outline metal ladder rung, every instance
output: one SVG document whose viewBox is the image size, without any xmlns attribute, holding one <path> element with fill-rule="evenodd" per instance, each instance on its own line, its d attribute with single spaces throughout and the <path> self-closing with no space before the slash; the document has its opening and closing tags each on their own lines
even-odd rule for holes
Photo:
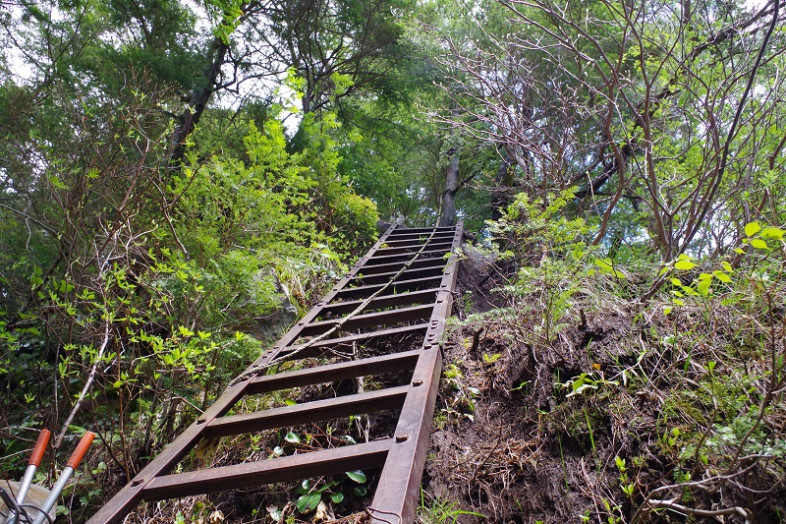
<svg viewBox="0 0 786 524">
<path fill-rule="evenodd" d="M 215 419 L 204 430 L 205 438 L 213 438 L 285 427 L 330 419 L 400 408 L 410 387 L 406 385 L 374 391 L 344 396 L 250 413 L 227 416 Z"/>
<path fill-rule="evenodd" d="M 322 366 L 295 371 L 257 377 L 251 380 L 247 387 L 247 394 L 251 395 L 328 382 L 407 369 L 412 369 L 416 364 L 420 351 L 404 352 Z"/>
<path fill-rule="evenodd" d="M 399 254 L 415 254 L 423 245 L 415 245 L 417 246 L 407 247 L 379 248 L 377 251 L 380 255 L 371 258 L 374 259 L 388 255 Z M 448 239 L 449 240 L 430 242 L 426 246 L 432 250 L 443 248 L 445 248 L 449 250 L 452 245 L 452 240 Z"/>
<path fill-rule="evenodd" d="M 446 232 L 454 232 L 455 228 L 451 226 L 441 226 L 434 228 L 435 227 L 412 228 L 397 228 L 392 230 L 389 236 L 394 236 L 400 234 L 430 234 L 431 232 L 436 230 L 437 233 Z"/>
<path fill-rule="evenodd" d="M 439 236 L 429 237 L 427 235 L 422 237 L 399 239 L 388 239 L 381 245 L 386 246 L 381 249 L 393 248 L 408 247 L 419 247 L 435 243 L 440 243 L 452 240 L 452 235 L 448 236 Z"/>
<path fill-rule="evenodd" d="M 397 292 L 408 292 L 420 290 L 427 287 L 434 287 L 428 284 L 438 283 L 442 280 L 442 276 L 429 277 L 417 279 L 398 281 L 386 289 L 383 296 L 388 296 L 392 294 L 397 294 Z M 376 291 L 383 287 L 385 284 L 374 284 L 376 285 L 361 286 L 353 288 L 345 288 L 338 291 L 336 296 L 355 298 L 365 298 L 372 295 Z"/>
<path fill-rule="evenodd" d="M 290 346 L 281 350 L 280 355 L 283 357 L 290 353 L 296 353 L 297 359 L 312 358 L 320 356 L 332 347 L 338 347 L 352 344 L 356 342 L 367 341 L 377 338 L 383 338 L 421 331 L 425 332 L 429 327 L 430 323 L 420 323 L 415 325 L 392 328 L 365 333 L 334 338 L 324 339 L 312 344 L 306 343 Z"/>
<path fill-rule="evenodd" d="M 444 269 L 444 265 L 440 266 L 423 268 L 410 268 L 400 274 L 400 278 L 410 279 L 441 275 Z M 369 284 L 384 283 L 388 282 L 390 278 L 396 276 L 399 272 L 394 270 L 393 272 L 378 274 L 357 276 L 350 280 L 350 285 L 356 283 Z"/>
<path fill-rule="evenodd" d="M 345 322 L 340 329 L 346 331 L 363 327 L 372 327 L 388 325 L 395 323 L 418 320 L 428 318 L 433 309 L 433 304 L 428 304 L 380 312 L 370 313 L 362 315 L 358 315 Z M 301 329 L 301 336 L 312 336 L 322 334 L 338 324 L 343 319 L 332 319 L 330 320 L 321 321 L 310 323 Z"/>
<path fill-rule="evenodd" d="M 249 488 L 271 483 L 291 481 L 324 475 L 337 474 L 357 469 L 379 468 L 383 465 L 392 444 L 392 438 L 371 442 L 259 461 L 192 472 L 169 475 L 154 478 L 142 490 L 143 498 L 150 501 L 167 498 L 182 497 L 224 490 Z"/>
<path fill-rule="evenodd" d="M 410 255 L 414 255 L 414 253 L 404 253 L 402 254 L 396 254 L 380 256 L 371 256 L 360 268 L 358 272 L 362 272 L 363 268 L 392 262 L 403 259 L 408 260 L 412 258 Z M 441 248 L 439 249 L 422 251 L 418 260 L 433 259 L 441 258 L 451 250 L 448 248 Z"/>
<path fill-rule="evenodd" d="M 427 303 L 435 298 L 438 287 L 429 289 L 396 294 L 377 297 L 370 302 L 368 306 L 369 309 Z M 359 299 L 329 304 L 323 307 L 320 315 L 324 315 L 329 313 L 336 314 L 350 313 L 365 300 Z"/>
<path fill-rule="evenodd" d="M 380 273 L 387 273 L 398 270 L 405 265 L 409 261 L 405 261 L 393 262 L 384 264 L 380 264 L 361 267 L 362 271 L 358 271 L 355 275 L 374 275 Z M 431 258 L 420 258 L 410 264 L 410 269 L 437 267 L 444 268 L 445 264 L 445 260 L 443 258 L 433 257 Z"/>
</svg>

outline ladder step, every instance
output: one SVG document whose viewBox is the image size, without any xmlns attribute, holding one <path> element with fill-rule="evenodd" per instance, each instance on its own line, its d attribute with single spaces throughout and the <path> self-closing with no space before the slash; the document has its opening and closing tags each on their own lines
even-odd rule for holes
<svg viewBox="0 0 786 524">
<path fill-rule="evenodd" d="M 434 304 L 426 304 L 411 307 L 379 312 L 358 315 L 345 322 L 341 328 L 342 332 L 360 328 L 372 328 L 378 326 L 388 326 L 400 322 L 420 320 L 429 318 L 434 308 Z M 339 323 L 342 319 L 332 319 L 317 322 L 313 322 L 303 327 L 300 332 L 300 336 L 312 336 L 324 333 Z"/>
<path fill-rule="evenodd" d="M 335 381 L 387 372 L 414 368 L 421 351 L 409 351 L 399 353 L 370 358 L 327 365 L 295 371 L 257 377 L 251 380 L 246 389 L 246 394 L 250 395 L 276 391 L 290 388 Z"/>
<path fill-rule="evenodd" d="M 439 233 L 442 232 L 448 232 L 453 233 L 455 232 L 455 228 L 451 226 L 440 226 L 442 227 L 405 228 L 400 228 L 395 229 L 391 232 L 389 236 L 393 236 L 403 234 L 429 234 L 435 230 Z"/>
<path fill-rule="evenodd" d="M 442 279 L 442 275 L 438 276 L 408 280 L 397 281 L 386 289 L 381 296 L 386 296 L 399 293 L 415 291 L 430 288 L 440 284 Z M 339 290 L 336 294 L 337 297 L 346 298 L 368 298 L 386 284 L 373 284 L 375 285 L 362 286 L 351 288 L 346 288 Z"/>
<path fill-rule="evenodd" d="M 411 253 L 413 254 L 419 250 L 422 246 L 422 244 L 409 247 L 402 247 L 382 248 L 378 249 L 372 259 L 375 259 L 382 256 L 405 253 Z M 449 240 L 443 240 L 432 242 L 427 245 L 429 249 L 434 250 L 442 248 L 449 250 L 452 246 L 452 240 L 448 239 Z"/>
<path fill-rule="evenodd" d="M 149 501 L 188 496 L 218 491 L 258 487 L 265 484 L 292 481 L 325 475 L 338 474 L 352 470 L 378 468 L 382 466 L 392 444 L 392 438 L 290 456 L 204 470 L 158 477 L 151 480 L 142 491 L 143 498 Z"/>
<path fill-rule="evenodd" d="M 409 384 L 370 392 L 350 395 L 250 413 L 227 416 L 215 419 L 204 429 L 205 438 L 213 438 L 272 429 L 349 416 L 400 408 L 409 390 Z"/>
<path fill-rule="evenodd" d="M 452 235 L 444 236 L 434 237 L 429 239 L 427 236 L 411 238 L 391 240 L 390 239 L 383 243 L 382 249 L 390 248 L 409 247 L 413 246 L 418 247 L 425 245 L 430 245 L 436 243 L 452 242 Z"/>
<path fill-rule="evenodd" d="M 441 231 L 435 233 L 432 237 L 430 233 L 401 233 L 387 237 L 386 242 L 393 242 L 413 240 L 419 240 L 424 241 L 431 236 L 432 240 L 437 239 L 452 238 L 456 232 L 453 231 Z"/>
<path fill-rule="evenodd" d="M 357 275 L 369 275 L 383 273 L 387 273 L 401 269 L 410 260 L 401 260 L 403 261 L 392 262 L 384 264 L 380 264 L 369 266 L 363 266 L 362 271 L 358 271 Z M 410 264 L 410 269 L 414 269 L 435 267 L 444 268 L 445 266 L 445 260 L 441 257 L 424 258 L 420 257 Z"/>
<path fill-rule="evenodd" d="M 372 300 L 367 307 L 369 310 L 396 306 L 400 306 L 429 303 L 434 301 L 438 288 L 434 288 L 424 290 L 395 294 L 397 295 L 380 296 Z M 365 300 L 360 299 L 328 304 L 323 307 L 320 314 L 322 316 L 329 314 L 338 315 L 354 311 Z"/>
<path fill-rule="evenodd" d="M 405 279 L 421 278 L 426 277 L 442 275 L 444 268 L 444 264 L 441 266 L 428 268 L 422 268 L 408 269 L 402 273 L 398 278 Z M 369 284 L 385 283 L 398 274 L 398 270 L 391 272 L 372 275 L 364 275 L 353 278 L 348 285 L 359 283 L 365 285 Z"/>
<path fill-rule="evenodd" d="M 358 272 L 362 272 L 364 268 L 372 266 L 394 262 L 401 260 L 407 261 L 413 258 L 414 253 L 405 253 L 401 254 L 392 254 L 381 256 L 375 255 L 368 259 Z M 450 247 L 449 247 L 423 251 L 418 258 L 419 260 L 432 259 L 430 260 L 438 259 L 442 260 L 445 254 L 450 251 Z"/>
<path fill-rule="evenodd" d="M 413 325 L 387 329 L 365 333 L 341 337 L 325 339 L 310 345 L 305 344 L 301 344 L 288 347 L 280 351 L 279 355 L 285 356 L 289 353 L 297 352 L 294 359 L 300 359 L 320 357 L 332 349 L 336 349 L 342 346 L 349 346 L 354 343 L 358 342 L 369 341 L 375 339 L 413 333 L 420 331 L 423 336 L 430 325 L 429 323 L 421 323 Z"/>
</svg>

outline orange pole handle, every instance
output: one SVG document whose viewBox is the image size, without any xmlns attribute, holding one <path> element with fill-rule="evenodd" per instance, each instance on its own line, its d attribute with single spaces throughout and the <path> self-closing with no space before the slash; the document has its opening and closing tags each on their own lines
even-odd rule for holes
<svg viewBox="0 0 786 524">
<path fill-rule="evenodd" d="M 51 436 L 51 432 L 47 429 L 42 429 L 39 435 L 29 459 L 28 464 L 36 467 L 40 466 Z"/>
<path fill-rule="evenodd" d="M 95 436 L 95 434 L 89 431 L 84 434 L 79 443 L 67 462 L 67 466 L 76 469 L 84 457 L 88 450 Z"/>
</svg>

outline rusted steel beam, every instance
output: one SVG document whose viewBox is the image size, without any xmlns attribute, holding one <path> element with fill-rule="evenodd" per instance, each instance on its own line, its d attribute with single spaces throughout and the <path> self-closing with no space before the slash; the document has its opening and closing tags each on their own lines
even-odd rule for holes
<svg viewBox="0 0 786 524">
<path fill-rule="evenodd" d="M 250 395 L 270 392 L 345 379 L 377 374 L 414 368 L 420 351 L 411 351 L 380 356 L 304 369 L 295 371 L 257 377 L 252 379 L 248 384 L 245 394 Z"/>
<path fill-rule="evenodd" d="M 392 272 L 400 269 L 409 262 L 409 259 L 401 261 L 369 266 L 364 266 L 358 275 L 367 275 Z M 435 267 L 444 268 L 445 264 L 445 260 L 440 257 L 438 258 L 420 258 L 414 262 L 411 263 L 410 268 L 414 269 Z"/>
<path fill-rule="evenodd" d="M 399 516 L 401 524 L 413 522 L 421 485 L 421 479 L 429 444 L 433 415 L 442 367 L 441 351 L 436 347 L 423 351 L 412 378 L 412 388 L 403 405 L 388 458 L 385 464 L 370 508 L 372 516 L 372 524 L 383 524 L 390 521 L 391 515 Z"/>
<path fill-rule="evenodd" d="M 256 487 L 272 483 L 298 480 L 325 475 L 340 474 L 346 471 L 377 468 L 383 465 L 391 444 L 391 439 L 377 441 L 306 453 L 290 456 L 161 477 L 155 479 L 147 485 L 144 491 L 144 500 L 155 500 L 187 496 L 218 491 Z"/>
<path fill-rule="evenodd" d="M 432 236 L 429 234 L 404 234 L 396 236 L 389 236 L 386 240 L 385 245 L 389 247 L 398 247 L 401 243 L 416 242 L 424 243 L 426 238 L 431 237 L 431 241 L 441 241 L 447 239 L 451 239 L 454 233 L 452 232 L 436 233 Z"/>
<path fill-rule="evenodd" d="M 424 245 L 440 244 L 451 241 L 452 234 L 445 236 L 435 236 L 431 237 L 428 235 L 424 235 L 419 238 L 413 238 L 394 240 L 388 239 L 383 246 L 382 249 L 398 248 L 421 247 Z"/>
<path fill-rule="evenodd" d="M 402 280 L 437 276 L 441 276 L 445 267 L 439 266 L 440 267 L 410 268 L 403 272 L 399 278 Z M 398 273 L 397 270 L 393 272 L 369 275 L 363 274 L 356 277 L 351 281 L 351 285 L 367 285 L 387 282 L 390 278 Z"/>
<path fill-rule="evenodd" d="M 405 253 L 401 254 L 383 255 L 371 257 L 363 267 L 366 268 L 377 265 L 400 261 L 408 261 L 412 258 L 411 253 Z M 445 254 L 449 252 L 449 247 L 441 247 L 437 249 L 429 249 L 422 252 L 419 260 L 431 259 L 444 257 Z"/>
<path fill-rule="evenodd" d="M 280 428 L 343 417 L 400 408 L 410 387 L 406 385 L 364 393 L 349 395 L 249 413 L 221 417 L 213 420 L 204 431 L 204 438 L 213 438 L 262 431 L 268 429 Z"/>
<path fill-rule="evenodd" d="M 325 339 L 308 346 L 304 344 L 294 345 L 284 349 L 282 355 L 288 352 L 297 353 L 297 357 L 302 358 L 310 358 L 321 356 L 323 351 L 330 347 L 350 346 L 356 343 L 369 341 L 373 339 L 384 338 L 410 334 L 415 334 L 424 335 L 429 326 L 429 323 L 419 323 L 413 325 L 387 329 L 347 336 Z M 306 353 L 310 350 L 317 350 L 310 353 Z"/>
<path fill-rule="evenodd" d="M 429 289 L 391 295 L 380 296 L 372 300 L 365 310 L 371 310 L 383 308 L 420 304 L 433 303 L 435 299 L 438 288 Z M 352 300 L 348 301 L 329 304 L 324 307 L 322 311 L 322 315 L 339 315 L 352 312 L 364 300 Z"/>
<path fill-rule="evenodd" d="M 431 233 L 408 233 L 403 231 L 409 231 L 406 229 L 402 229 L 400 234 L 394 231 L 391 235 L 387 237 L 386 244 L 398 242 L 415 240 L 420 241 L 424 241 L 428 238 L 435 239 L 448 238 L 452 238 L 454 232 L 452 229 L 447 231 L 438 231 L 431 235 Z"/>
<path fill-rule="evenodd" d="M 389 523 L 392 515 L 398 516 L 401 524 L 413 523 L 417 506 L 421 479 L 431 432 L 431 426 L 442 366 L 442 358 L 438 343 L 444 331 L 445 323 L 451 312 L 452 300 L 458 273 L 458 259 L 455 253 L 450 258 L 440 286 L 442 290 L 438 296 L 424 344 L 423 352 L 413 372 L 412 387 L 402 408 L 395 434 L 395 442 L 392 446 L 370 508 L 373 524 Z M 462 222 L 456 228 L 453 243 L 454 249 L 460 245 L 463 232 Z"/>
<path fill-rule="evenodd" d="M 391 295 L 403 292 L 408 292 L 426 289 L 440 285 L 442 279 L 438 276 L 426 278 L 407 280 L 396 282 L 393 286 L 389 286 L 384 293 L 385 296 Z M 380 289 L 384 287 L 384 283 L 366 286 L 360 286 L 353 288 L 346 288 L 339 291 L 337 295 L 343 299 L 365 298 L 370 296 Z"/>
<path fill-rule="evenodd" d="M 398 254 L 406 254 L 413 253 L 422 247 L 421 244 L 409 247 L 401 247 L 381 248 L 377 250 L 377 253 L 374 257 L 374 259 L 386 256 Z M 449 250 L 451 246 L 451 240 L 444 241 L 440 240 L 434 242 L 430 242 L 426 244 L 431 251 L 441 249 Z"/>
<path fill-rule="evenodd" d="M 445 226 L 441 226 L 436 228 L 429 227 L 417 228 L 398 228 L 393 230 L 391 236 L 396 237 L 402 234 L 430 234 L 431 232 L 436 230 L 437 233 L 446 232 L 453 233 L 455 229 L 454 227 Z"/>
<path fill-rule="evenodd" d="M 391 326 L 403 322 L 422 320 L 430 317 L 433 308 L 433 304 L 426 304 L 380 312 L 370 313 L 362 315 L 358 315 L 344 322 L 341 328 L 344 331 L 348 331 L 361 328 L 373 328 L 379 326 Z M 327 331 L 343 320 L 341 319 L 332 319 L 323 321 L 313 322 L 301 329 L 301 336 L 307 336 L 318 335 Z"/>
</svg>

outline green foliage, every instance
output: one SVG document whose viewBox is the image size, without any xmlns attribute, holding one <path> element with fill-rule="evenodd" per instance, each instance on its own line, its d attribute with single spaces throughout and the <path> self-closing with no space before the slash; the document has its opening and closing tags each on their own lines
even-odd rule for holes
<svg viewBox="0 0 786 524">
<path fill-rule="evenodd" d="M 538 331 L 548 341 L 554 336 L 565 313 L 571 306 L 571 298 L 582 287 L 582 277 L 590 275 L 587 264 L 591 251 L 582 239 L 588 232 L 586 224 L 582 218 L 570 219 L 564 216 L 564 211 L 573 201 L 573 189 L 559 194 L 551 195 L 543 202 L 532 202 L 525 193 L 520 193 L 498 221 L 489 223 L 489 230 L 503 247 L 498 256 L 503 260 L 513 260 L 519 268 L 516 280 L 503 291 L 510 296 L 532 304 L 531 299 L 542 307 L 542 322 Z"/>
<path fill-rule="evenodd" d="M 362 486 L 368 482 L 365 473 L 359 470 L 345 472 L 346 477 L 352 481 L 353 486 L 339 480 L 319 481 L 315 482 L 309 479 L 303 480 L 294 493 L 298 495 L 295 505 L 298 512 L 303 513 L 310 513 L 317 509 L 320 504 L 330 502 L 336 505 L 342 504 L 348 495 L 359 497 L 366 495 L 366 488 Z"/>
<path fill-rule="evenodd" d="M 567 395 L 568 398 L 576 395 L 580 395 L 589 391 L 597 391 L 600 387 L 617 386 L 620 384 L 616 381 L 607 380 L 601 377 L 597 377 L 587 373 L 582 373 L 578 376 L 570 379 L 560 386 L 564 389 L 569 389 L 570 391 Z"/>
<path fill-rule="evenodd" d="M 455 502 L 432 498 L 426 503 L 426 494 L 421 489 L 421 500 L 417 512 L 421 523 L 428 524 L 456 524 L 460 522 L 460 516 L 471 516 L 485 518 L 487 517 L 480 513 L 460 509 Z"/>
<path fill-rule="evenodd" d="M 623 492 L 628 498 L 632 499 L 634 495 L 635 484 L 629 481 L 628 472 L 628 468 L 625 459 L 620 458 L 619 456 L 615 456 L 615 463 L 619 472 L 619 478 L 620 486 Z"/>
<path fill-rule="evenodd" d="M 0 108 L 8 118 L 0 122 L 0 278 L 0 413 L 10 430 L 0 443 L 0 456 L 17 457 L 0 464 L 1 476 L 16 477 L 23 466 L 25 429 L 45 423 L 57 432 L 70 414 L 71 425 L 100 431 L 112 459 L 101 457 L 127 475 L 154 454 L 197 416 L 288 322 L 345 269 L 343 263 L 376 237 L 376 209 L 370 201 L 357 195 L 336 169 L 341 160 L 333 135 L 338 127 L 330 114 L 310 117 L 306 150 L 290 152 L 284 127 L 274 110 L 242 112 L 231 122 L 225 110 L 208 111 L 198 132 L 189 136 L 189 153 L 180 165 L 170 165 L 173 116 L 184 108 L 175 91 L 190 91 L 202 73 L 205 57 L 194 51 L 214 35 L 194 35 L 192 9 L 176 1 L 131 3 L 118 0 L 63 14 L 62 24 L 30 5 L 30 18 L 20 22 L 20 38 L 32 43 L 29 57 L 38 57 L 41 77 L 17 85 L 10 79 L 0 85 Z M 99 471 L 85 477 L 71 515 L 81 520 L 103 497 L 83 495 L 122 476 Z M 224 43 L 236 31 L 240 4 L 211 4 Z M 341 89 L 350 90 L 351 80 L 337 73 L 333 79 Z M 46 57 L 47 47 L 59 49 L 59 57 Z"/>
<path fill-rule="evenodd" d="M 341 175 L 338 170 L 341 160 L 334 135 L 341 126 L 335 114 L 330 112 L 324 112 L 318 117 L 312 113 L 304 116 L 300 131 L 306 139 L 306 147 L 295 155 L 297 162 L 308 167 L 308 179 L 314 182 L 313 192 L 314 218 L 318 228 L 327 233 L 329 244 L 336 250 L 356 253 L 360 240 L 373 236 L 376 230 L 377 214 L 376 205 L 371 201 L 355 194 L 351 188 L 347 177 Z"/>
</svg>

